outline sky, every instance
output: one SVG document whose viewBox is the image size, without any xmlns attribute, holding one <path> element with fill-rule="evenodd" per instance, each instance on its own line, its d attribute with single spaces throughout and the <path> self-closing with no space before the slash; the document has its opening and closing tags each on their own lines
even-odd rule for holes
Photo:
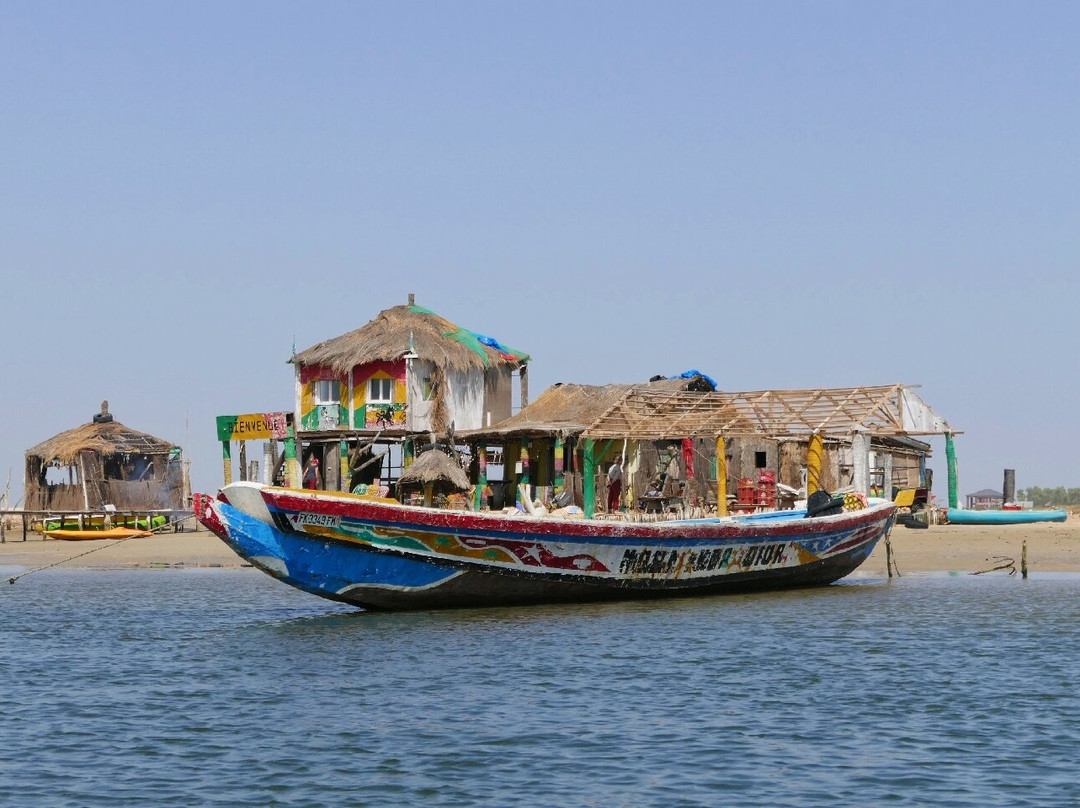
<svg viewBox="0 0 1080 808">
<path fill-rule="evenodd" d="M 20 500 L 25 449 L 91 419 L 104 398 L 124 424 L 184 445 L 195 490 L 214 491 L 222 479 L 215 415 L 293 408 L 292 352 L 360 326 L 408 297 L 467 327 L 529 352 L 532 397 L 556 381 L 603 384 L 702 370 L 729 392 L 909 383 L 956 431 L 960 494 L 1001 487 L 1004 468 L 1016 469 L 1016 486 L 1080 486 L 1077 372 L 1080 143 L 1080 5 L 1066 2 L 404 2 L 22 3 L 0 0 L 0 414 L 0 483 Z M 947 498 L 943 438 L 933 438 L 936 495 Z"/>
</svg>

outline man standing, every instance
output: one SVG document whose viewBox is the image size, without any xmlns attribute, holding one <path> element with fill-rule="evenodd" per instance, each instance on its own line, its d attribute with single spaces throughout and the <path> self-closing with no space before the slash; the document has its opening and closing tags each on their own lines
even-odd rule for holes
<svg viewBox="0 0 1080 808">
<path fill-rule="evenodd" d="M 615 513 L 619 508 L 621 494 L 623 477 L 623 473 L 621 465 L 622 459 L 621 455 L 617 455 L 614 460 L 608 471 L 608 488 L 607 509 L 609 513 Z"/>
</svg>

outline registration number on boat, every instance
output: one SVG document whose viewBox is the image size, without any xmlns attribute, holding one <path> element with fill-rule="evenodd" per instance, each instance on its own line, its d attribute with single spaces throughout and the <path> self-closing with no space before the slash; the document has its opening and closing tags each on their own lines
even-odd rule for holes
<svg viewBox="0 0 1080 808">
<path fill-rule="evenodd" d="M 342 517 L 315 513 L 302 512 L 290 515 L 290 521 L 296 526 L 310 525 L 324 527 L 340 527 Z"/>
</svg>

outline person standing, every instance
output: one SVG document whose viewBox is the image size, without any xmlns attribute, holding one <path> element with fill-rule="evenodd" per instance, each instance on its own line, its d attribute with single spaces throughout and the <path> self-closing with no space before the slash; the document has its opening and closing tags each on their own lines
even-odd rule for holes
<svg viewBox="0 0 1080 808">
<path fill-rule="evenodd" d="M 622 459 L 621 455 L 617 455 L 614 460 L 607 473 L 608 479 L 608 486 L 607 509 L 609 513 L 613 513 L 618 510 L 621 497 L 622 485 L 623 480 Z"/>
<path fill-rule="evenodd" d="M 310 456 L 303 475 L 303 487 L 306 489 L 319 489 L 321 486 L 321 478 L 318 459 L 313 456 Z"/>
</svg>

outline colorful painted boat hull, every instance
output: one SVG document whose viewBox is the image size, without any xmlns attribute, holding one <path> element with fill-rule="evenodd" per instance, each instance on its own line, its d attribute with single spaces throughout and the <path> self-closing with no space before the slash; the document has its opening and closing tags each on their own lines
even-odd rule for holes
<svg viewBox="0 0 1080 808">
<path fill-rule="evenodd" d="M 1023 524 L 1039 522 L 1066 522 L 1067 514 L 1066 510 L 975 510 L 949 509 L 947 517 L 950 524 L 983 525 Z"/>
<path fill-rule="evenodd" d="M 250 563 L 286 583 L 316 595 L 372 609 L 410 609 L 607 600 L 737 592 L 825 585 L 844 577 L 861 564 L 893 524 L 895 508 L 890 504 L 825 518 L 709 520 L 646 524 L 576 520 L 541 519 L 385 505 L 345 494 L 273 488 L 241 483 L 226 487 L 217 501 L 201 494 L 195 507 L 201 521 Z"/>
</svg>

